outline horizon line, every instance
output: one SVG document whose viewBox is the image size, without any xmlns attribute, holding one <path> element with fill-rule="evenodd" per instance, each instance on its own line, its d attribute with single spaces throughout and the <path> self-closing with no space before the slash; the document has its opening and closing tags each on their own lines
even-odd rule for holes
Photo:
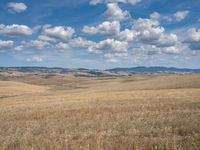
<svg viewBox="0 0 200 150">
<path fill-rule="evenodd" d="M 169 66 L 171 67 L 163 66 L 141 66 L 125 67 L 119 67 L 121 66 L 117 67 L 107 68 L 102 69 L 98 68 L 94 68 L 78 67 L 60 67 L 56 66 L 58 67 L 54 66 L 55 67 L 51 66 L 52 67 L 48 66 L 0 66 L 0 68 L 47 68 L 52 69 L 56 68 L 61 69 L 81 69 L 96 70 L 107 70 L 121 68 L 137 68 L 142 67 L 149 68 L 153 68 L 157 67 L 158 69 L 158 67 L 162 68 L 166 68 L 171 69 L 169 68 L 182 69 L 187 69 L 196 70 L 200 70 L 200 68 L 196 68 L 182 67 L 177 67 Z"/>
</svg>

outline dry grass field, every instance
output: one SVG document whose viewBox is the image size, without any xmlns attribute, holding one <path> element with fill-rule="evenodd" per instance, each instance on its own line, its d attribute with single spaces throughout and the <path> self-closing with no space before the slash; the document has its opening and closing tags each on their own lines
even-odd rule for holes
<svg viewBox="0 0 200 150">
<path fill-rule="evenodd" d="M 200 75 L 135 75 L 127 77 L 75 77 L 72 75 L 31 75 L 23 76 L 9 77 L 0 81 L 0 150 L 200 150 Z"/>
</svg>

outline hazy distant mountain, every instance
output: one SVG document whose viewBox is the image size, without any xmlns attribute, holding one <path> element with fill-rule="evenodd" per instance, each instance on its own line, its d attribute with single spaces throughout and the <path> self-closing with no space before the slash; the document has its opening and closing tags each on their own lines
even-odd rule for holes
<svg viewBox="0 0 200 150">
<path fill-rule="evenodd" d="M 77 76 L 105 76 L 122 75 L 141 74 L 155 74 L 168 73 L 172 74 L 181 73 L 200 73 L 200 69 L 193 69 L 183 68 L 179 68 L 169 67 L 171 68 L 163 67 L 141 67 L 123 68 L 116 68 L 104 70 L 92 69 L 78 68 L 80 69 L 61 68 L 56 68 L 38 67 L 0 67 L 0 72 L 11 72 L 15 71 L 25 73 L 31 73 L 38 74 L 42 73 L 46 74 L 49 73 L 68 74 L 73 74 Z"/>
<path fill-rule="evenodd" d="M 106 70 L 113 73 L 124 73 L 122 72 L 131 74 L 144 73 L 200 73 L 200 69 L 195 69 L 181 68 L 169 67 L 171 68 L 165 67 L 145 67 L 141 66 L 143 67 L 139 67 L 125 68 L 117 68 Z"/>
</svg>

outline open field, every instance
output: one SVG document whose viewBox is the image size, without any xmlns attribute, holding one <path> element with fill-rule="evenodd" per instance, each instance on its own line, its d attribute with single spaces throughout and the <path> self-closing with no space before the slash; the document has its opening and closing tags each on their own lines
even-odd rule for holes
<svg viewBox="0 0 200 150">
<path fill-rule="evenodd" d="M 0 150 L 79 150 L 152 150 L 200 150 L 200 75 L 139 75 L 116 77 L 76 77 L 72 75 L 17 75 L 19 76 L 2 77 L 0 83 Z"/>
</svg>

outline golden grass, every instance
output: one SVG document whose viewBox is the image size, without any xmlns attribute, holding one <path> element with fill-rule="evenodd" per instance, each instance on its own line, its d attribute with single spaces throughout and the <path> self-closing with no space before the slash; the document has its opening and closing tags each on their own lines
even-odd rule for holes
<svg viewBox="0 0 200 150">
<path fill-rule="evenodd" d="M 26 80 L 24 84 L 22 79 L 13 79 L 13 81 L 0 81 L 0 150 L 59 150 L 63 149 L 76 150 L 80 149 L 83 150 L 119 150 L 129 149 L 138 150 L 200 150 L 200 75 L 150 75 L 136 75 L 131 77 L 101 78 L 75 78 L 65 79 L 69 77 L 58 78 L 54 77 L 47 79 L 39 79 L 39 84 L 37 80 Z"/>
</svg>

